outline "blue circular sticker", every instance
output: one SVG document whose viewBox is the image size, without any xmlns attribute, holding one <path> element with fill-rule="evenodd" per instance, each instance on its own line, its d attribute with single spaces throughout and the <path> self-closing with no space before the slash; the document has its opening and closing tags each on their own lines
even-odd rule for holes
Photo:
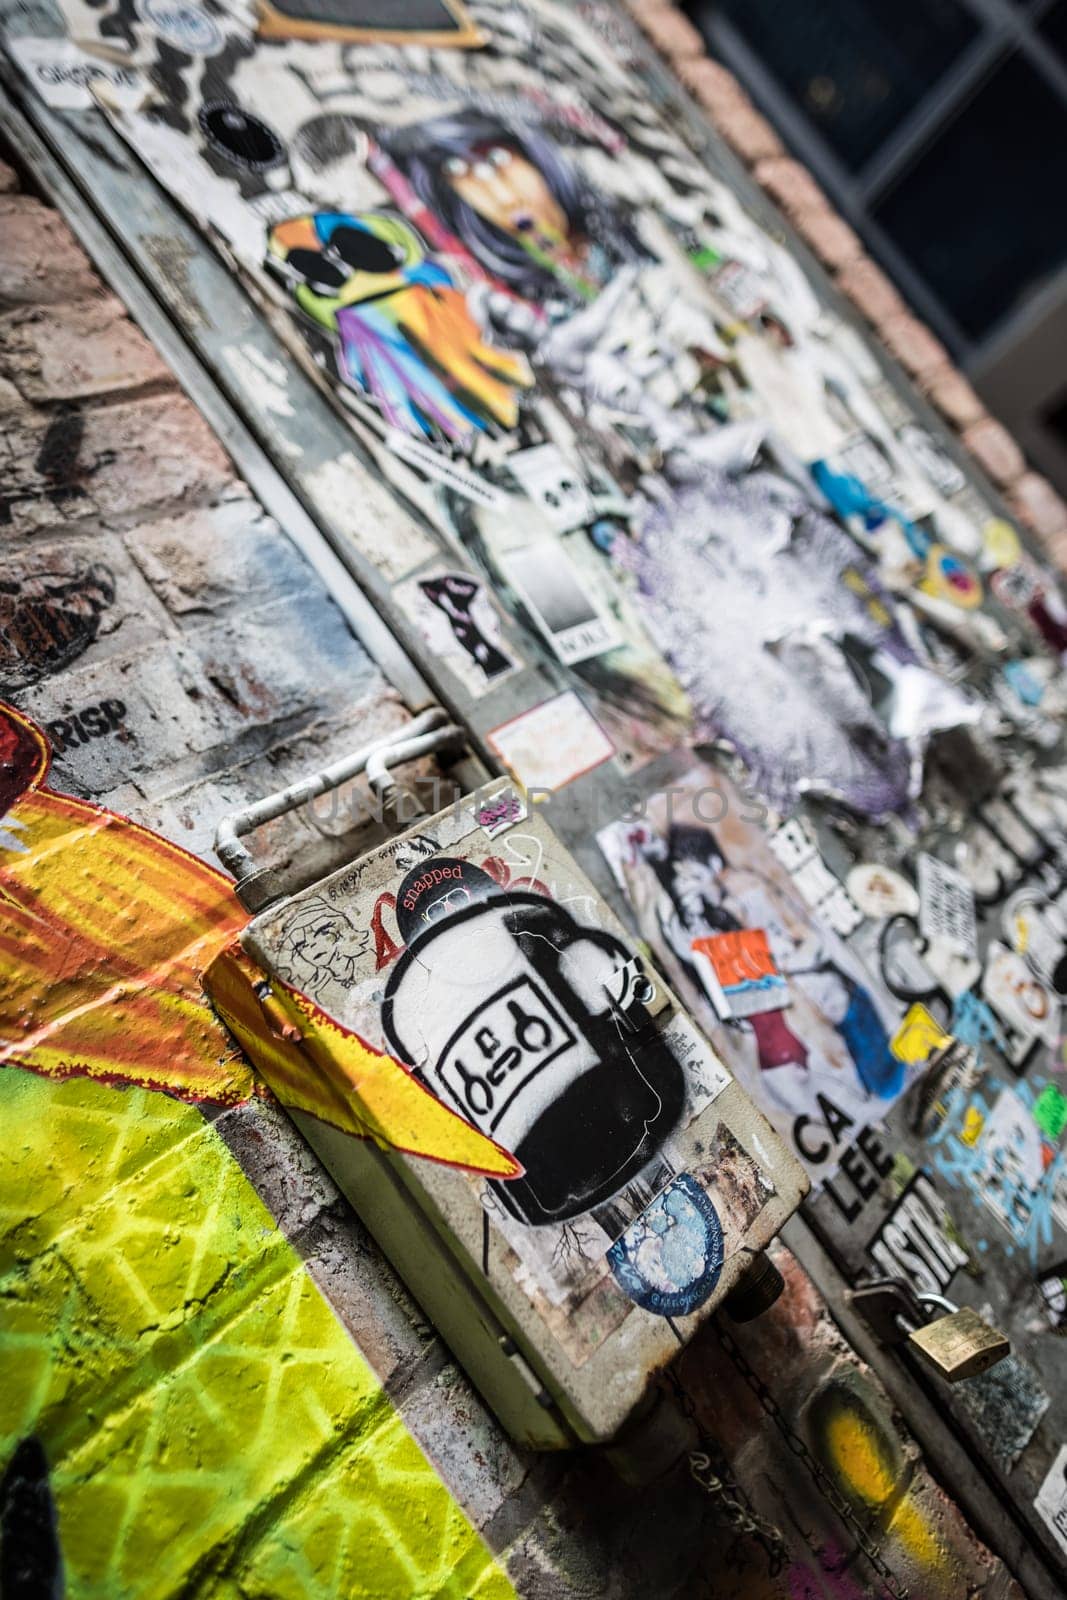
<svg viewBox="0 0 1067 1600">
<path fill-rule="evenodd" d="M 221 50 L 224 42 L 222 31 L 212 16 L 189 0 L 140 0 L 139 10 L 141 18 L 161 40 L 187 55 L 206 57 L 213 56 Z"/>
<path fill-rule="evenodd" d="M 689 1315 L 706 1302 L 718 1282 L 724 1259 L 723 1230 L 714 1206 L 705 1192 L 688 1173 L 678 1176 L 629 1226 L 607 1252 L 607 1260 L 617 1283 L 638 1306 L 661 1317 Z"/>
</svg>

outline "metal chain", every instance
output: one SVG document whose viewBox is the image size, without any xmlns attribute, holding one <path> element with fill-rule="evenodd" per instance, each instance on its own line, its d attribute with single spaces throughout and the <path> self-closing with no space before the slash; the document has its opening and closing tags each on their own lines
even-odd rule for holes
<svg viewBox="0 0 1067 1600">
<path fill-rule="evenodd" d="M 687 1459 L 690 1476 L 703 1492 L 714 1499 L 723 1517 L 738 1533 L 753 1537 L 763 1548 L 767 1556 L 769 1575 L 773 1578 L 781 1571 L 786 1555 L 785 1542 L 778 1528 L 771 1522 L 759 1516 L 742 1488 L 716 1471 L 710 1438 L 702 1436 L 698 1447 L 689 1451 Z M 673 1372 L 666 1372 L 666 1376 L 681 1410 L 688 1419 L 696 1422 L 696 1405 Z"/>
<path fill-rule="evenodd" d="M 882 1580 L 888 1593 L 896 1600 L 909 1600 L 910 1590 L 900 1584 L 871 1538 L 868 1528 L 834 1484 L 825 1470 L 815 1458 L 803 1438 L 790 1426 L 773 1394 L 752 1367 L 732 1335 L 719 1318 L 717 1330 L 724 1349 L 765 1413 L 772 1420 L 792 1454 L 802 1461 L 810 1472 L 825 1500 L 852 1531 L 863 1554 Z"/>
</svg>

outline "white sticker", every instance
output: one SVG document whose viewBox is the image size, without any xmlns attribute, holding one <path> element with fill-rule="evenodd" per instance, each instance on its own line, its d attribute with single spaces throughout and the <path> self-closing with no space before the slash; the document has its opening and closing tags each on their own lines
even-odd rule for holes
<svg viewBox="0 0 1067 1600">
<path fill-rule="evenodd" d="M 540 508 L 557 531 L 567 532 L 590 521 L 594 513 L 593 503 L 580 473 L 554 444 L 545 444 L 514 453 L 507 458 L 507 464 L 524 491 Z"/>
<path fill-rule="evenodd" d="M 962 957 L 973 959 L 977 952 L 977 936 L 974 891 L 965 875 L 924 851 L 918 857 L 918 871 L 920 906 L 919 913 L 920 932 L 932 943 L 936 941 Z"/>
<path fill-rule="evenodd" d="M 1045 1167 L 1042 1136 L 1028 1104 L 1011 1088 L 1000 1093 L 982 1129 L 978 1151 L 980 1164 L 975 1175 L 974 1187 L 976 1195 L 1019 1243 L 1026 1239 L 1044 1179 Z"/>
<path fill-rule="evenodd" d="M 507 577 L 520 594 L 559 659 L 566 665 L 573 665 L 602 654 L 620 644 L 620 633 L 614 622 L 600 614 L 589 599 L 587 589 L 560 545 L 546 542 L 525 547 L 510 554 L 503 563 Z"/>
<path fill-rule="evenodd" d="M 471 501 L 490 508 L 506 509 L 508 496 L 460 461 L 455 460 L 428 444 L 414 438 L 402 430 L 390 427 L 385 432 L 385 443 L 393 454 L 417 468 L 426 476 L 446 484 Z"/>
<path fill-rule="evenodd" d="M 882 919 L 897 915 L 915 918 L 919 910 L 919 896 L 914 886 L 895 869 L 875 863 L 861 863 L 851 868 L 846 880 L 846 887 L 851 898 L 861 912 L 872 919 Z"/>
<path fill-rule="evenodd" d="M 1034 1501 L 1034 1507 L 1063 1551 L 1067 1554 L 1067 1446 L 1062 1444 L 1048 1472 Z"/>
<path fill-rule="evenodd" d="M 771 848 L 779 861 L 789 873 L 795 886 L 807 905 L 840 937 L 847 937 L 863 921 L 863 914 L 851 898 L 848 891 L 825 864 L 806 822 L 799 818 L 791 818 L 781 825 L 770 839 Z"/>
<path fill-rule="evenodd" d="M 187 55 L 205 57 L 213 56 L 221 50 L 224 41 L 222 32 L 215 20 L 199 6 L 187 0 L 140 0 L 138 8 L 141 19 L 162 41 Z"/>
<path fill-rule="evenodd" d="M 419 630 L 436 659 L 444 663 L 459 679 L 473 697 L 480 698 L 519 668 L 520 663 L 504 643 L 500 616 L 481 578 L 442 566 L 405 581 L 393 590 L 394 599 Z"/>
<path fill-rule="evenodd" d="M 899 429 L 898 438 L 901 444 L 911 455 L 920 469 L 941 495 L 950 497 L 966 487 L 966 476 L 939 443 L 927 430 L 914 423 L 907 423 Z"/>
<path fill-rule="evenodd" d="M 1057 1044 L 1060 1022 L 1060 1000 L 1041 980 L 1021 956 L 998 942 L 992 942 L 989 948 L 982 984 L 983 995 L 1001 1019 L 1027 1039 L 1043 1038 L 1052 1048 Z"/>
<path fill-rule="evenodd" d="M 527 789 L 556 790 L 609 759 L 615 752 L 611 741 L 574 691 L 565 692 L 524 713 L 489 733 L 488 740 L 491 747 Z"/>
<path fill-rule="evenodd" d="M 109 105 L 133 109 L 142 102 L 147 84 L 135 68 L 101 60 L 82 51 L 71 40 L 28 36 L 8 39 L 5 45 L 44 104 L 56 109 L 93 109 L 98 103 L 95 88 Z"/>
</svg>

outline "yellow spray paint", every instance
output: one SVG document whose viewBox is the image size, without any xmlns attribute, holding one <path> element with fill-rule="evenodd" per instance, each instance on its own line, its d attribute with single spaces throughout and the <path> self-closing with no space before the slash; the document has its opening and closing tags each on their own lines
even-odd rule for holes
<svg viewBox="0 0 1067 1600">
<path fill-rule="evenodd" d="M 161 1094 L 132 1088 L 124 1095 L 88 1079 L 53 1080 L 8 1068 L 0 1078 L 0 1474 L 20 1441 L 34 1435 L 44 1446 L 56 1508 L 68 1600 L 164 1600 L 179 1593 L 203 1600 L 333 1600 L 515 1600 L 511 1585 L 409 1433 L 370 1368 L 331 1311 L 220 1137 L 195 1110 Z"/>
<path fill-rule="evenodd" d="M 873 1513 L 887 1534 L 895 1538 L 913 1561 L 927 1569 L 942 1565 L 947 1553 L 907 1488 L 907 1466 L 902 1454 L 892 1444 L 878 1420 L 858 1398 L 844 1388 L 836 1386 L 818 1398 L 819 1453 L 841 1489 L 861 1512 Z"/>
</svg>

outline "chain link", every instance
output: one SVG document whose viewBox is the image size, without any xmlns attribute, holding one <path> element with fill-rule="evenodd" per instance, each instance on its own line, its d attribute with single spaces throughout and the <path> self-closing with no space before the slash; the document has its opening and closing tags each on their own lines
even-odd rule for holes
<svg viewBox="0 0 1067 1600">
<path fill-rule="evenodd" d="M 864 1556 L 879 1576 L 893 1600 L 909 1600 L 910 1590 L 900 1584 L 870 1536 L 869 1517 L 865 1523 L 833 1483 L 825 1470 L 815 1458 L 804 1440 L 788 1423 L 776 1399 L 752 1367 L 732 1335 L 719 1318 L 717 1329 L 723 1347 L 739 1374 L 780 1433 L 792 1454 L 805 1464 L 825 1500 L 853 1533 Z"/>
<path fill-rule="evenodd" d="M 741 1486 L 724 1475 L 722 1459 L 715 1450 L 710 1438 L 702 1436 L 698 1447 L 690 1451 L 687 1458 L 690 1476 L 703 1492 L 714 1499 L 723 1518 L 740 1534 L 751 1536 L 762 1546 L 767 1557 L 769 1574 L 773 1578 L 783 1569 L 786 1553 L 785 1540 L 774 1524 L 758 1515 Z M 673 1372 L 667 1372 L 666 1376 L 684 1416 L 696 1423 L 696 1405 Z"/>
</svg>

